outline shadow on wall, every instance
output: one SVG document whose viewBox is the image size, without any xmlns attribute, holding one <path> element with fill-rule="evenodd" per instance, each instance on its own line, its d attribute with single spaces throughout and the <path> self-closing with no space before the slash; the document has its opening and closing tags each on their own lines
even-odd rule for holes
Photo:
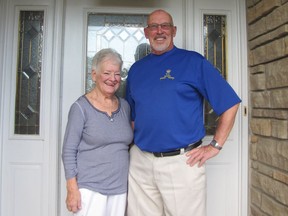
<svg viewBox="0 0 288 216">
<path fill-rule="evenodd" d="M 151 52 L 150 45 L 147 43 L 143 43 L 139 45 L 138 45 L 135 52 L 134 57 L 135 57 L 135 61 L 139 60 L 147 55 Z"/>
<path fill-rule="evenodd" d="M 149 54 L 151 52 L 150 45 L 147 43 L 143 43 L 138 45 L 135 51 L 134 57 L 135 59 L 135 61 L 137 61 Z M 121 74 L 121 83 L 119 89 L 117 91 L 117 96 L 125 98 L 126 88 L 126 80 L 128 76 L 129 68 L 123 68 Z"/>
</svg>

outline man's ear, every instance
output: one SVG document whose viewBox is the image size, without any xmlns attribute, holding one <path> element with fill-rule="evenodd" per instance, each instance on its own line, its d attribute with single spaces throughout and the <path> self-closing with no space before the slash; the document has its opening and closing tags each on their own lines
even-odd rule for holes
<svg viewBox="0 0 288 216">
<path fill-rule="evenodd" d="M 177 28 L 176 26 L 172 27 L 174 28 L 173 33 L 173 37 L 175 37 L 176 36 Z"/>
<path fill-rule="evenodd" d="M 144 31 L 145 37 L 146 39 L 150 39 L 148 37 L 148 31 L 147 26 L 145 29 L 144 27 Z"/>
</svg>

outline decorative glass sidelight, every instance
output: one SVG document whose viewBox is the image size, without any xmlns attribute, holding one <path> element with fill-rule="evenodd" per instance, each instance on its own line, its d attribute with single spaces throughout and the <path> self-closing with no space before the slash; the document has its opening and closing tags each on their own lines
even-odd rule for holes
<svg viewBox="0 0 288 216">
<path fill-rule="evenodd" d="M 88 16 L 87 43 L 86 87 L 86 92 L 90 91 L 94 84 L 91 78 L 91 69 L 92 59 L 95 54 L 100 50 L 104 48 L 112 48 L 122 55 L 123 62 L 123 66 L 121 76 L 121 85 L 117 93 L 120 96 L 124 97 L 125 92 L 126 80 L 128 73 L 129 69 L 134 62 L 139 59 L 150 53 L 150 47 L 145 37 L 143 29 L 146 25 L 147 15 L 142 14 L 128 14 L 113 14 L 93 13 L 89 13 Z"/>
<path fill-rule="evenodd" d="M 15 119 L 14 132 L 15 134 L 32 135 L 39 135 L 40 125 L 40 102 L 42 62 L 43 42 L 43 33 L 44 11 L 20 11 L 18 33 L 18 47 L 17 70 L 15 104 Z"/>
<path fill-rule="evenodd" d="M 226 15 L 203 15 L 204 39 L 204 55 L 219 71 L 224 78 L 227 79 L 227 72 L 226 53 L 227 55 L 226 44 L 227 33 L 226 24 Z M 211 107 L 209 103 L 205 100 L 205 126 L 207 135 L 214 135 L 218 118 Z"/>
</svg>

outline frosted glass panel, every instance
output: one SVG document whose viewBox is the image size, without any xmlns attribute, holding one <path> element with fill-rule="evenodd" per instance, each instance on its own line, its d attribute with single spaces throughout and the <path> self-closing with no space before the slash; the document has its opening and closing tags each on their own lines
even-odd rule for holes
<svg viewBox="0 0 288 216">
<path fill-rule="evenodd" d="M 87 55 L 86 78 L 86 92 L 90 91 L 94 84 L 91 78 L 91 62 L 94 55 L 100 50 L 104 48 L 112 48 L 121 54 L 123 61 L 123 67 L 121 77 L 122 82 L 119 91 L 116 93 L 120 96 L 124 97 L 125 92 L 126 80 L 128 73 L 129 69 L 134 62 L 140 58 L 146 55 L 150 52 L 150 47 L 144 35 L 144 31 L 143 30 L 146 24 L 147 15 L 136 15 L 114 14 L 105 14 L 91 13 L 88 14 L 87 45 Z"/>
<path fill-rule="evenodd" d="M 39 117 L 40 113 L 40 101 L 41 83 L 42 61 L 43 35 L 44 11 L 20 11 L 18 34 L 19 38 L 18 49 L 17 76 L 17 81 L 15 103 L 15 119 L 14 134 L 33 134 L 38 135 L 40 127 Z"/>
<path fill-rule="evenodd" d="M 226 24 L 226 15 L 203 15 L 204 30 L 204 54 L 207 59 L 216 67 L 224 78 L 227 79 L 227 75 L 226 54 L 227 53 L 226 46 L 226 39 L 227 35 Z M 205 103 L 205 126 L 207 135 L 213 135 L 215 132 L 217 121 L 217 117 L 210 105 L 206 100 Z"/>
</svg>

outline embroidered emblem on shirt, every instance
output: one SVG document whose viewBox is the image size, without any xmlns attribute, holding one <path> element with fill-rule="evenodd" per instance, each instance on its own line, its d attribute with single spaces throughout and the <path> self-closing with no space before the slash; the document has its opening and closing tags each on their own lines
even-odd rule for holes
<svg viewBox="0 0 288 216">
<path fill-rule="evenodd" d="M 175 78 L 170 75 L 171 71 L 172 70 L 168 69 L 167 68 L 165 76 L 161 77 L 160 76 L 160 80 L 166 79 L 167 78 L 173 80 L 175 80 L 173 79 Z"/>
</svg>

